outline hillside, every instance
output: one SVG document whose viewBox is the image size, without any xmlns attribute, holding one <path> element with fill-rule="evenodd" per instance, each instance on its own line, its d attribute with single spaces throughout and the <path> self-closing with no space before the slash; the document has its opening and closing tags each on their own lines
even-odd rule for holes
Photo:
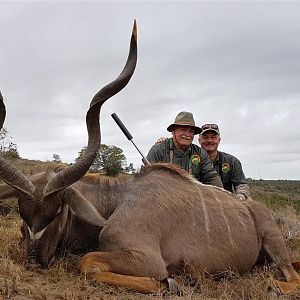
<svg viewBox="0 0 300 300">
<path fill-rule="evenodd" d="M 19 159 L 11 159 L 10 161 L 19 169 L 26 175 L 28 176 L 45 171 L 49 167 L 54 167 L 52 166 L 56 164 L 53 162 L 46 162 L 37 160 Z"/>
<path fill-rule="evenodd" d="M 252 197 L 256 200 L 266 204 L 269 207 L 275 209 L 284 206 L 288 205 L 294 207 L 300 213 L 300 181 L 288 180 L 249 180 L 250 190 L 251 188 Z"/>
<path fill-rule="evenodd" d="M 257 180 L 247 179 L 251 189 L 252 197 L 256 200 L 265 203 L 268 207 L 273 207 L 290 205 L 294 207 L 300 212 L 300 181 L 290 180 Z M 47 170 L 47 168 L 53 168 L 56 164 L 53 162 L 46 162 L 33 160 L 21 159 L 15 159 L 11 162 L 18 167 L 24 174 L 28 176 Z"/>
</svg>

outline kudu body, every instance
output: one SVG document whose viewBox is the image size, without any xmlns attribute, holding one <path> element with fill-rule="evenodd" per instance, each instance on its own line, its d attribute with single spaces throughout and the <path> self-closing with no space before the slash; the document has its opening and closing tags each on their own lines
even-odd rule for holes
<svg viewBox="0 0 300 300">
<path fill-rule="evenodd" d="M 185 264 L 212 274 L 232 270 L 242 273 L 250 269 L 255 263 L 262 249 L 267 252 L 283 273 L 288 282 L 275 281 L 282 291 L 288 291 L 300 285 L 300 277 L 292 266 L 282 237 L 267 208 L 255 201 L 241 202 L 228 192 L 219 188 L 201 184 L 184 171 L 175 166 L 167 164 L 157 164 L 144 167 L 140 173 L 125 181 L 114 184 L 101 182 L 91 183 L 79 181 L 84 175 L 95 158 L 100 141 L 99 111 L 103 103 L 126 85 L 134 71 L 136 62 L 136 29 L 134 25 L 129 56 L 124 69 L 117 79 L 98 92 L 92 101 L 91 106 L 87 114 L 87 123 L 89 138 L 87 150 L 81 159 L 72 166 L 56 174 L 50 172 L 28 179 L 4 160 L 0 158 L 0 175 L 5 182 L 17 190 L 21 216 L 26 223 L 28 233 L 32 237 L 38 232 L 42 235 L 34 237 L 51 245 L 55 239 L 50 233 L 54 229 L 63 236 L 68 223 L 62 216 L 72 213 L 78 216 L 87 223 L 93 224 L 95 231 L 101 230 L 97 247 L 97 251 L 88 253 L 81 259 L 80 266 L 81 271 L 91 273 L 96 279 L 109 284 L 126 287 L 143 292 L 157 291 L 161 289 L 160 281 L 181 270 Z M 33 228 L 34 220 L 41 211 L 32 209 L 28 215 L 24 215 L 26 201 L 41 205 L 44 216 L 44 223 L 38 228 Z M 89 238 L 86 229 L 76 229 L 86 243 Z M 0 111 L 3 125 L 6 108 L 1 100 Z M 44 264 L 50 264 L 53 254 L 45 257 Z"/>
</svg>

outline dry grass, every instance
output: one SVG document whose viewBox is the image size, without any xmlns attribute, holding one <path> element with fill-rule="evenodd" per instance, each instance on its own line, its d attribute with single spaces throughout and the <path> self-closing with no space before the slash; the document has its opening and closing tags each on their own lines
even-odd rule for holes
<svg viewBox="0 0 300 300">
<path fill-rule="evenodd" d="M 282 233 L 285 240 L 286 241 L 296 240 L 300 240 L 300 219 L 294 207 L 282 207 L 280 208 L 274 212 L 274 217 L 281 230 Z"/>
<path fill-rule="evenodd" d="M 120 299 L 124 300 L 137 299 L 231 299 L 300 299 L 300 291 L 289 295 L 277 295 L 275 291 L 270 288 L 272 277 L 282 278 L 276 267 L 272 266 L 256 268 L 247 274 L 240 276 L 231 272 L 225 279 L 215 280 L 211 277 L 198 274 L 198 282 L 193 282 L 187 277 L 178 278 L 182 292 L 182 296 L 163 294 L 144 295 L 119 288 L 111 287 L 84 277 L 83 275 L 78 273 L 77 266 L 79 258 L 75 256 L 61 257 L 51 269 L 44 270 L 36 266 L 25 266 L 23 251 L 19 246 L 21 222 L 17 212 L 16 203 L 10 200 L 10 211 L 7 215 L 7 209 L 0 218 L 0 298 L 17 300 L 36 299 L 64 299 L 68 300 L 109 299 Z M 299 224 L 300 217 L 291 209 L 283 209 L 276 214 L 277 218 L 283 225 L 290 219 L 294 220 L 291 224 Z M 300 242 L 299 237 L 287 239 L 292 258 L 300 260 Z"/>
</svg>

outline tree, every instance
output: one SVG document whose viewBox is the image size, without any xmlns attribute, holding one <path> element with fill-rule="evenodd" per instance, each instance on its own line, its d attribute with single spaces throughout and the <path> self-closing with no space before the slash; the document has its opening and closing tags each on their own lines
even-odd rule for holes
<svg viewBox="0 0 300 300">
<path fill-rule="evenodd" d="M 3 127 L 0 132 L 0 153 L 3 157 L 8 158 L 20 158 L 20 156 L 17 149 L 17 145 L 11 141 L 12 137 L 8 135 L 10 134 L 9 133 L 7 129 Z"/>
<path fill-rule="evenodd" d="M 60 155 L 56 154 L 53 154 L 53 162 L 57 163 L 61 163 L 61 160 Z"/>
<path fill-rule="evenodd" d="M 129 174 L 131 174 L 135 173 L 136 169 L 133 167 L 133 163 L 130 163 L 129 165 L 124 168 L 124 171 Z"/>
<path fill-rule="evenodd" d="M 9 136 L 8 135 L 8 131 L 7 129 L 3 127 L 0 132 L 0 149 L 1 153 L 3 153 L 7 147 L 8 142 L 11 137 Z"/>
<path fill-rule="evenodd" d="M 112 145 L 109 145 L 101 144 L 98 151 L 97 156 L 94 162 L 90 168 L 90 170 L 95 172 L 100 170 L 105 171 L 105 173 L 109 176 L 117 176 L 123 169 L 123 168 L 126 164 L 126 158 L 124 154 L 122 149 Z M 80 150 L 78 154 L 78 158 L 74 161 L 78 161 L 78 160 L 83 154 L 86 149 L 86 147 L 85 147 Z"/>
</svg>

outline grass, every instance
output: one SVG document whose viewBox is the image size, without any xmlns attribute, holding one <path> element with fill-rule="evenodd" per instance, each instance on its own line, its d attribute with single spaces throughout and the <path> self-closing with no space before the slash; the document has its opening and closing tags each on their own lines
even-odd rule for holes
<svg viewBox="0 0 300 300">
<path fill-rule="evenodd" d="M 278 209 L 282 207 L 291 206 L 295 208 L 298 213 L 300 213 L 300 181 L 276 180 L 249 180 L 249 183 L 251 190 L 252 195 L 254 199 L 263 203 L 270 208 L 274 210 Z"/>
</svg>

